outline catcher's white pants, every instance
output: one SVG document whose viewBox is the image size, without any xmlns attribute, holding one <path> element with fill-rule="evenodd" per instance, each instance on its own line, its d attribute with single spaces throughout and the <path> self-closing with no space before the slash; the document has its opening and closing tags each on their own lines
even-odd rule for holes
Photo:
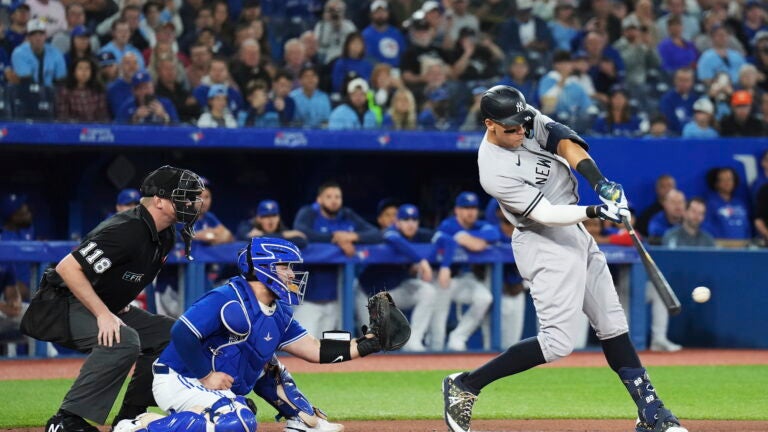
<svg viewBox="0 0 768 432">
<path fill-rule="evenodd" d="M 471 273 L 467 272 L 459 276 L 452 278 L 450 286 L 446 289 L 436 285 L 436 294 L 434 304 L 434 310 L 429 330 L 430 336 L 429 349 L 434 350 L 444 350 L 447 322 L 452 302 L 470 305 L 469 309 L 463 314 L 456 327 L 450 334 L 451 339 L 461 343 L 465 343 L 482 322 L 493 299 L 488 287 L 482 283 Z"/>
<path fill-rule="evenodd" d="M 154 377 L 152 391 L 159 408 L 166 412 L 172 409 L 176 411 L 191 411 L 195 407 L 208 408 L 223 397 L 233 399 L 237 396 L 230 390 L 211 390 L 206 388 L 196 379 L 182 376 L 166 366 L 157 363 L 153 365 Z"/>
<path fill-rule="evenodd" d="M 421 344 L 428 329 L 433 314 L 436 289 L 433 284 L 414 278 L 405 280 L 396 287 L 388 291 L 397 307 L 404 310 L 413 309 L 411 316 L 411 334 L 410 341 L 415 341 Z M 356 304 L 358 319 L 362 324 L 368 324 L 367 296 L 359 287 L 356 291 Z"/>
<path fill-rule="evenodd" d="M 340 328 L 340 306 L 338 301 L 334 301 L 319 303 L 304 301 L 302 304 L 294 307 L 294 319 L 306 329 L 310 335 L 321 339 L 323 331 L 336 330 Z"/>
</svg>

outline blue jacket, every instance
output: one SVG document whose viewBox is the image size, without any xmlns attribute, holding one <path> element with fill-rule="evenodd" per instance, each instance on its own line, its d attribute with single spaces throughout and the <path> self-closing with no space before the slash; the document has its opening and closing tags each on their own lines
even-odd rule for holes
<svg viewBox="0 0 768 432">
<path fill-rule="evenodd" d="M 496 42 L 505 54 L 514 53 L 522 53 L 526 51 L 521 42 L 519 33 L 520 23 L 516 18 L 511 18 L 500 25 Z M 535 40 L 547 42 L 550 49 L 554 49 L 555 43 L 549 28 L 546 22 L 535 16 L 530 19 L 534 21 L 535 29 Z"/>
<path fill-rule="evenodd" d="M 482 239 L 491 244 L 496 243 L 500 238 L 500 230 L 495 226 L 483 220 L 477 220 L 472 227 L 467 229 L 460 225 L 456 217 L 452 216 L 443 220 L 437 228 L 437 232 L 432 241 L 439 242 L 444 245 L 449 246 L 451 242 L 447 242 L 446 238 L 451 239 L 455 245 L 454 237 L 457 233 L 463 232 Z M 450 266 L 454 258 L 454 254 L 450 253 L 450 248 L 447 246 L 443 256 L 442 266 Z M 454 249 L 458 248 L 458 244 Z"/>
<path fill-rule="evenodd" d="M 363 117 L 363 121 L 361 122 L 357 112 L 349 105 L 345 103 L 335 108 L 330 114 L 328 128 L 330 130 L 344 130 L 367 129 L 373 129 L 377 127 L 377 123 L 375 115 L 372 111 L 366 110 Z"/>
</svg>

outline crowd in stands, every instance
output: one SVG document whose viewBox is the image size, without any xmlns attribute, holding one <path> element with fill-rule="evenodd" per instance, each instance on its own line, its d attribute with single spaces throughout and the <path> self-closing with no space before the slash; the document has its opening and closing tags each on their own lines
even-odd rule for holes
<svg viewBox="0 0 768 432">
<path fill-rule="evenodd" d="M 581 133 L 609 136 L 681 136 L 685 137 L 760 136 L 768 134 L 768 11 L 761 0 L 346 0 L 106 0 L 91 2 L 72 0 L 10 0 L 0 5 L 1 118 L 72 122 L 113 122 L 125 124 L 189 124 L 201 127 L 299 127 L 332 129 L 481 130 L 478 102 L 484 90 L 499 83 L 515 86 L 546 115 L 568 124 Z"/>
</svg>

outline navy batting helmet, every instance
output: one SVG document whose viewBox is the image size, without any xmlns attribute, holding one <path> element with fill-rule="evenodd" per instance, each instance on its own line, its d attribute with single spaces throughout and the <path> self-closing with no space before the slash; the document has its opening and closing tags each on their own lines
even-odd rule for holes
<svg viewBox="0 0 768 432">
<path fill-rule="evenodd" d="M 535 114 L 527 105 L 524 95 L 518 90 L 510 86 L 498 85 L 489 89 L 483 94 L 480 104 L 480 109 L 483 117 L 508 127 L 528 124 L 533 118 Z"/>
</svg>

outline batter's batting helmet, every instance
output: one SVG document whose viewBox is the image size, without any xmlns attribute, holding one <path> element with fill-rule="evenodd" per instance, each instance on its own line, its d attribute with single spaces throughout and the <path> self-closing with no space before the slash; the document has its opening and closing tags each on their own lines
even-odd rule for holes
<svg viewBox="0 0 768 432">
<path fill-rule="evenodd" d="M 483 94 L 480 104 L 480 109 L 483 117 L 505 126 L 511 126 L 524 125 L 530 122 L 536 114 L 527 105 L 524 95 L 518 90 L 510 86 L 498 85 L 489 89 Z"/>
</svg>

